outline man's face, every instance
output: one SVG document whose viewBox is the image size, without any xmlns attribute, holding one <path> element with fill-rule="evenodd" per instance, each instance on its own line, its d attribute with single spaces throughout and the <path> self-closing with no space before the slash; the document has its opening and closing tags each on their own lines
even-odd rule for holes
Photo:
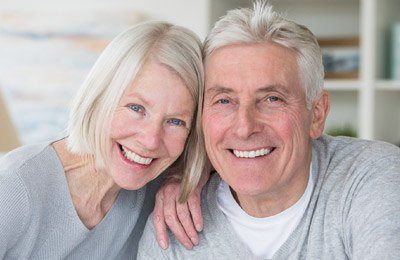
<svg viewBox="0 0 400 260">
<path fill-rule="evenodd" d="M 233 189 L 238 194 L 254 196 L 273 194 L 278 194 L 288 191 L 289 195 L 299 184 L 304 187 L 307 181 L 311 157 L 311 137 L 315 138 L 321 131 L 313 122 L 313 108 L 310 112 L 306 107 L 306 101 L 304 92 L 299 76 L 299 72 L 295 52 L 271 43 L 259 44 L 226 46 L 215 51 L 208 59 L 205 65 L 206 74 L 205 87 L 205 99 L 202 124 L 204 131 L 207 152 L 212 164 L 220 175 Z"/>
</svg>

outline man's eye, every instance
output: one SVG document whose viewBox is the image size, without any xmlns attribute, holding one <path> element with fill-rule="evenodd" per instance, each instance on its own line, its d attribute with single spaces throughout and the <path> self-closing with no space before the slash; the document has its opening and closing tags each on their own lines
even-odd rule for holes
<svg viewBox="0 0 400 260">
<path fill-rule="evenodd" d="M 140 105 L 132 104 L 128 106 L 130 107 L 129 108 L 134 111 L 140 113 L 140 112 L 144 112 L 144 108 Z"/>
<path fill-rule="evenodd" d="M 174 118 L 170 119 L 169 120 L 168 118 L 167 123 L 177 126 L 186 126 L 186 123 L 182 120 Z"/>
<path fill-rule="evenodd" d="M 219 104 L 228 104 L 231 102 L 227 99 L 220 99 L 216 102 Z"/>
</svg>

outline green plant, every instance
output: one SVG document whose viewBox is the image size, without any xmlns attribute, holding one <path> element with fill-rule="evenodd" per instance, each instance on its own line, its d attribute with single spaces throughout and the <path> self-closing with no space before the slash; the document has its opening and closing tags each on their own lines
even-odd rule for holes
<svg viewBox="0 0 400 260">
<path fill-rule="evenodd" d="M 357 137 L 357 132 L 353 127 L 349 125 L 347 125 L 340 127 L 341 126 L 332 127 L 331 129 L 327 130 L 327 134 L 333 136 L 342 136 Z"/>
</svg>

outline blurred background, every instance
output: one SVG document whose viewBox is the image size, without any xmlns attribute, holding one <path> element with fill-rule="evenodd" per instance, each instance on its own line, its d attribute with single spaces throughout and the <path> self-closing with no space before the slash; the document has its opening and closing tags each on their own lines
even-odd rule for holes
<svg viewBox="0 0 400 260">
<path fill-rule="evenodd" d="M 56 137 L 65 130 L 70 102 L 97 58 L 110 40 L 125 29 L 139 22 L 147 20 L 166 20 L 192 29 L 203 39 L 213 23 L 229 9 L 250 6 L 253 1 L 245 0 L 112 0 L 1 0 L 0 5 L 0 155 L 22 144 L 36 143 Z M 382 140 L 400 145 L 400 0 L 273 0 L 268 2 L 289 18 L 309 27 L 318 38 L 323 51 L 326 74 L 325 87 L 331 94 L 331 111 L 326 127 L 326 132 L 330 134 L 355 136 L 367 139 Z"/>
</svg>

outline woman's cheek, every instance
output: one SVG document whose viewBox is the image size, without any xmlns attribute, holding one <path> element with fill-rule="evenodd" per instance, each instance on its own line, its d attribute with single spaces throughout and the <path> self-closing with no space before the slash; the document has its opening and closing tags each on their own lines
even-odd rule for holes
<svg viewBox="0 0 400 260">
<path fill-rule="evenodd" d="M 188 135 L 188 133 L 175 133 L 175 134 L 168 137 L 168 134 L 166 137 L 166 142 L 165 142 L 168 148 L 170 155 L 174 157 L 178 157 L 183 152 Z"/>
<path fill-rule="evenodd" d="M 125 137 L 133 134 L 135 129 L 140 129 L 140 122 L 137 120 L 128 115 L 124 115 L 121 113 L 115 115 L 111 123 L 110 134 L 111 138 L 116 138 Z"/>
</svg>

